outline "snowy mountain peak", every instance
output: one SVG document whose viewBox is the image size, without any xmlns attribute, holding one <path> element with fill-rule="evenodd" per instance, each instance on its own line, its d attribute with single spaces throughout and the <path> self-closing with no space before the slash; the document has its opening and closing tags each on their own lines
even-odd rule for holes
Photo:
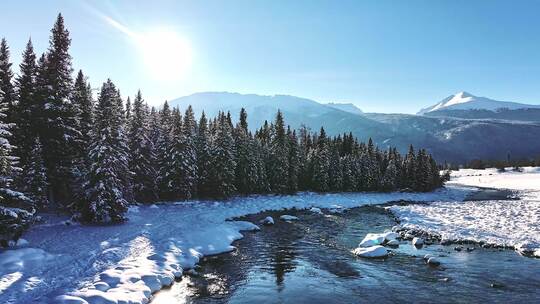
<svg viewBox="0 0 540 304">
<path fill-rule="evenodd" d="M 462 91 L 446 98 L 434 105 L 423 109 L 416 114 L 421 115 L 431 112 L 443 110 L 482 110 L 495 111 L 499 109 L 508 109 L 512 110 L 530 108 L 540 108 L 540 105 L 533 105 L 517 103 L 514 102 L 500 101 L 495 100 L 484 97 L 479 97 L 464 91 Z"/>
<path fill-rule="evenodd" d="M 359 115 L 363 114 L 363 111 L 353 103 L 327 103 L 326 105 L 333 108 L 350 113 Z"/>
</svg>

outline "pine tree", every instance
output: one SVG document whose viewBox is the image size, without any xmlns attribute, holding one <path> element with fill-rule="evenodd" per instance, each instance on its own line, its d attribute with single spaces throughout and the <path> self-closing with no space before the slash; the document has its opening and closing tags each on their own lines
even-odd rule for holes
<svg viewBox="0 0 540 304">
<path fill-rule="evenodd" d="M 271 137 L 270 148 L 270 161 L 269 172 L 270 186 L 273 193 L 287 193 L 289 189 L 288 186 L 289 161 L 288 140 L 286 135 L 284 119 L 282 113 L 278 109 L 275 122 L 273 136 Z"/>
<path fill-rule="evenodd" d="M 197 174 L 198 178 L 197 183 L 198 192 L 199 196 L 204 197 L 209 196 L 212 190 L 210 182 L 211 162 L 210 148 L 210 144 L 209 140 L 210 136 L 208 129 L 208 124 L 205 113 L 203 111 L 198 124 L 198 130 L 196 138 L 195 143 L 197 158 Z"/>
<path fill-rule="evenodd" d="M 76 140 L 79 136 L 77 128 L 76 114 L 71 99 L 73 91 L 71 57 L 68 52 L 71 41 L 69 37 L 69 31 L 65 28 L 63 16 L 59 14 L 56 22 L 51 32 L 50 46 L 46 56 L 45 67 L 46 71 L 42 74 L 46 77 L 46 82 L 43 88 L 45 125 L 40 137 L 43 143 L 44 159 L 46 165 L 52 192 L 52 200 L 67 203 L 72 195 L 73 168 L 76 151 Z"/>
<path fill-rule="evenodd" d="M 171 173 L 173 177 L 173 188 L 177 199 L 190 199 L 196 195 L 197 179 L 197 165 L 196 150 L 194 140 L 196 128 L 196 124 L 191 106 L 189 106 L 185 113 L 183 123 L 179 123 L 174 127 L 176 127 L 172 141 L 172 146 L 171 150 L 172 162 L 170 166 L 172 171 Z"/>
<path fill-rule="evenodd" d="M 288 168 L 287 177 L 288 175 L 287 185 L 288 187 L 287 192 L 291 193 L 295 193 L 298 189 L 299 164 L 299 151 L 298 140 L 295 131 L 291 131 L 291 127 L 287 127 L 287 141 L 288 147 L 287 145 L 288 155 Z"/>
<path fill-rule="evenodd" d="M 88 155 L 90 148 L 90 144 L 92 140 L 93 116 L 94 105 L 90 86 L 87 82 L 86 78 L 80 69 L 75 80 L 73 95 L 73 106 L 75 110 L 78 131 L 79 135 L 75 142 L 76 143 L 74 151 L 74 166 L 76 182 L 74 188 L 75 195 L 80 199 L 84 199 L 84 191 L 82 186 L 90 169 L 91 164 Z"/>
<path fill-rule="evenodd" d="M 3 91 L 3 102 L 6 107 L 5 114 L 6 115 L 5 122 L 10 123 L 14 122 L 15 120 L 14 106 L 16 98 L 15 88 L 12 82 L 13 78 L 13 73 L 11 69 L 12 64 L 10 61 L 10 51 L 6 41 L 3 37 L 0 43 L 0 90 Z"/>
<path fill-rule="evenodd" d="M 153 160 L 155 159 L 153 143 L 150 138 L 150 128 L 148 124 L 148 114 L 140 91 L 138 91 L 133 103 L 133 111 L 128 126 L 129 165 L 130 171 L 134 174 L 132 179 L 134 199 L 141 202 L 150 202 L 157 199 L 157 191 L 156 178 L 157 174 L 155 170 Z"/>
<path fill-rule="evenodd" d="M 16 149 L 15 153 L 19 157 L 21 167 L 26 167 L 31 156 L 29 154 L 32 149 L 33 141 L 39 134 L 39 112 L 41 112 L 40 105 L 36 95 L 37 93 L 36 74 L 37 70 L 36 63 L 36 56 L 30 39 L 22 56 L 22 61 L 20 65 L 20 73 L 16 80 L 16 85 L 18 93 L 17 97 L 18 101 L 15 106 L 15 110 L 17 114 L 16 126 L 13 130 Z"/>
<path fill-rule="evenodd" d="M 312 175 L 312 184 L 313 190 L 320 192 L 325 192 L 329 190 L 329 165 L 330 167 L 329 158 L 329 149 L 326 134 L 324 128 L 321 127 L 320 133 L 317 142 L 317 147 L 313 150 L 312 163 L 313 168 Z"/>
<path fill-rule="evenodd" d="M 392 157 L 389 161 L 383 176 L 381 183 L 381 190 L 386 191 L 391 191 L 396 189 L 398 185 L 398 169 L 396 164 L 396 160 Z"/>
<path fill-rule="evenodd" d="M 416 174 L 417 168 L 417 164 L 416 160 L 417 158 L 414 149 L 410 144 L 408 152 L 403 162 L 403 167 L 400 185 L 407 188 L 412 190 L 417 188 Z"/>
<path fill-rule="evenodd" d="M 236 191 L 234 184 L 236 162 L 235 161 L 234 140 L 232 136 L 232 132 L 228 120 L 224 114 L 219 114 L 215 133 L 212 138 L 210 153 L 211 157 L 209 176 L 209 184 L 211 188 L 209 195 L 216 198 L 227 198 L 233 195 Z"/>
<path fill-rule="evenodd" d="M 157 183 L 159 191 L 159 197 L 162 199 L 170 199 L 169 170 L 169 149 L 171 145 L 171 133 L 172 129 L 171 116 L 171 112 L 168 104 L 166 101 L 159 113 L 159 132 L 155 147 L 157 158 Z"/>
<path fill-rule="evenodd" d="M 252 151 L 253 147 L 250 143 L 247 126 L 247 113 L 243 107 L 240 112 L 240 120 L 234 131 L 233 135 L 235 143 L 236 158 L 235 179 L 235 187 L 239 193 L 244 194 L 254 193 L 255 191 L 257 176 L 257 168 L 253 162 L 253 158 L 255 151 Z"/>
<path fill-rule="evenodd" d="M 32 223 L 35 210 L 32 200 L 22 194 L 14 189 L 12 184 L 14 174 L 20 172 L 19 168 L 15 166 L 16 158 L 11 155 L 12 149 L 8 138 L 11 134 L 9 131 L 11 124 L 5 123 L 6 116 L 4 112 L 7 106 L 4 100 L 4 93 L 0 89 L 0 246 L 6 247 L 9 240 L 17 240 L 25 229 Z"/>
<path fill-rule="evenodd" d="M 35 137 L 30 156 L 26 164 L 23 168 L 23 178 L 25 191 L 32 200 L 37 208 L 42 210 L 48 207 L 49 203 L 47 195 L 48 193 L 48 183 L 42 156 L 42 146 L 39 137 Z"/>
<path fill-rule="evenodd" d="M 126 102 L 126 107 L 125 113 L 127 126 L 128 125 L 130 124 L 130 120 L 132 115 L 132 109 L 130 97 L 128 95 Z M 140 94 L 140 91 L 139 92 Z"/>
<path fill-rule="evenodd" d="M 330 153 L 329 162 L 329 190 L 336 192 L 342 190 L 343 186 L 343 175 L 341 161 L 337 144 L 332 144 Z"/>
<path fill-rule="evenodd" d="M 128 187 L 126 178 L 129 174 L 127 148 L 124 131 L 124 118 L 122 100 L 112 81 L 110 79 L 102 86 L 95 113 L 95 124 L 90 152 L 90 157 L 92 164 L 88 177 L 88 181 L 86 190 L 87 200 L 80 208 L 83 221 L 100 223 L 119 222 L 124 220 L 124 216 L 128 203 L 124 197 Z"/>
</svg>

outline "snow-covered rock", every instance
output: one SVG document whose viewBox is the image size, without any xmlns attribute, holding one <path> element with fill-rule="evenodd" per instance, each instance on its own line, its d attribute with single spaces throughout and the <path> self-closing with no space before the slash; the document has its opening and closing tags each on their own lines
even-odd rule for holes
<svg viewBox="0 0 540 304">
<path fill-rule="evenodd" d="M 280 219 L 287 222 L 299 220 L 299 218 L 295 216 L 289 215 L 282 215 L 281 214 Z"/>
<path fill-rule="evenodd" d="M 260 221 L 264 225 L 274 225 L 274 219 L 270 216 L 267 217 Z"/>
<path fill-rule="evenodd" d="M 21 238 L 17 240 L 16 245 L 18 247 L 22 247 L 30 245 L 28 244 L 30 243 L 26 240 L 22 238 Z"/>
<path fill-rule="evenodd" d="M 399 245 L 399 242 L 395 239 L 400 235 L 394 232 L 386 232 L 384 233 L 368 233 L 361 242 L 360 241 L 359 247 L 369 247 L 371 246 L 387 244 L 387 243 L 391 242 L 393 243 L 389 246 L 395 246 L 397 241 L 397 245 Z"/>
<path fill-rule="evenodd" d="M 398 233 L 394 232 L 387 232 L 383 234 L 384 237 L 386 242 L 390 242 L 391 241 L 396 240 L 399 235 Z"/>
<path fill-rule="evenodd" d="M 315 207 L 311 207 L 310 210 L 310 212 L 319 214 L 323 214 L 322 210 L 319 208 Z"/>
<path fill-rule="evenodd" d="M 392 247 L 398 247 L 399 245 L 399 241 L 395 239 L 393 240 L 388 241 L 385 245 Z"/>
<path fill-rule="evenodd" d="M 155 209 L 159 209 L 159 208 L 156 204 L 152 204 L 152 206 L 151 204 L 149 208 Z"/>
<path fill-rule="evenodd" d="M 435 257 L 429 257 L 431 258 L 427 259 L 426 263 L 431 266 L 434 266 L 435 267 L 440 265 L 441 264 L 440 260 Z"/>
<path fill-rule="evenodd" d="M 360 243 L 358 246 L 361 247 L 370 247 L 383 244 L 385 240 L 385 236 L 382 234 L 372 233 L 368 233 Z"/>
<path fill-rule="evenodd" d="M 106 282 L 100 282 L 102 281 L 94 283 L 93 287 L 98 290 L 102 291 L 106 291 L 106 290 L 110 289 L 109 283 L 108 285 Z"/>
<path fill-rule="evenodd" d="M 424 244 L 424 240 L 423 239 L 418 237 L 414 237 L 412 241 L 412 245 L 417 246 L 422 246 Z"/>
<path fill-rule="evenodd" d="M 89 304 L 87 301 L 79 297 L 68 295 L 62 295 L 55 298 L 55 303 L 62 304 Z"/>
<path fill-rule="evenodd" d="M 353 250 L 354 254 L 360 257 L 367 258 L 383 258 L 388 256 L 388 252 L 386 248 L 382 246 L 378 245 L 374 246 L 366 247 L 359 247 Z"/>
</svg>

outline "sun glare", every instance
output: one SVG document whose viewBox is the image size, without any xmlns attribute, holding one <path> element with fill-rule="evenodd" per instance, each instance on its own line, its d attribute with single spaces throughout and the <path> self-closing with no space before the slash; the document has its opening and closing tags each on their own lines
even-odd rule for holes
<svg viewBox="0 0 540 304">
<path fill-rule="evenodd" d="M 192 49 L 188 40 L 181 36 L 176 32 L 165 29 L 160 29 L 138 34 L 134 37 L 136 41 L 143 58 L 144 62 L 152 76 L 158 79 L 167 80 L 177 80 L 183 78 L 189 71 L 192 61 Z"/>
</svg>

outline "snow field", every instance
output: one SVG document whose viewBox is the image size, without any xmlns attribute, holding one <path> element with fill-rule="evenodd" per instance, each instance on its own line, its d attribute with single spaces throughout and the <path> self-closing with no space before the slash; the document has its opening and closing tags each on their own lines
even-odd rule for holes
<svg viewBox="0 0 540 304">
<path fill-rule="evenodd" d="M 525 167 L 523 172 L 512 172 L 509 167 L 507 172 L 497 172 L 495 168 L 482 170 L 464 169 L 452 173 L 452 180 L 448 183 L 455 186 L 462 185 L 515 190 L 519 191 L 520 200 L 495 200 L 462 202 L 440 201 L 424 205 L 393 206 L 389 208 L 401 221 L 401 226 L 407 230 L 422 231 L 438 237 L 443 241 L 457 242 L 464 241 L 470 241 L 495 246 L 510 247 L 525 255 L 539 256 L 540 244 L 540 167 Z"/>
</svg>

